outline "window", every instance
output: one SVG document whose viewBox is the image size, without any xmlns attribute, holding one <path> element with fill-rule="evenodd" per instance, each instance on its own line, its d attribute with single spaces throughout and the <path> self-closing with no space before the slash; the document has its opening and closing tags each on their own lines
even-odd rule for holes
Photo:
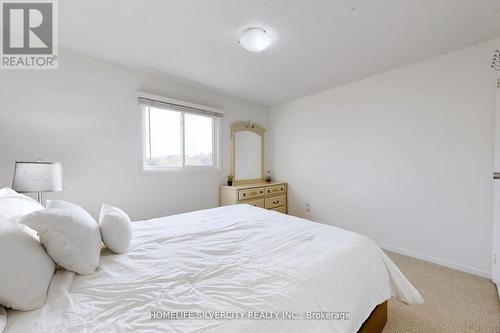
<svg viewBox="0 0 500 333">
<path fill-rule="evenodd" d="M 139 97 L 139 103 L 143 109 L 144 129 L 144 170 L 217 170 L 219 166 L 219 131 L 221 115 L 220 111 L 212 111 L 208 108 L 182 102 L 170 100 L 166 101 L 147 97 Z"/>
</svg>

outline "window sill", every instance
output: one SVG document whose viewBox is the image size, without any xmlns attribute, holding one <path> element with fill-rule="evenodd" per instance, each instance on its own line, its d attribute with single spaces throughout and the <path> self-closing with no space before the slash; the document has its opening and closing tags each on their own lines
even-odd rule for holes
<svg viewBox="0 0 500 333">
<path fill-rule="evenodd" d="M 216 174 L 221 173 L 220 169 L 216 167 L 183 167 L 185 168 L 179 167 L 159 167 L 143 166 L 143 173 L 152 174 Z"/>
</svg>

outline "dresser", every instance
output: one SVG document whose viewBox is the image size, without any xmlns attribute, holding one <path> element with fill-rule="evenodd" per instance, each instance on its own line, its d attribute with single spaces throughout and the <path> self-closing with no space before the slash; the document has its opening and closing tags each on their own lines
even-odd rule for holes
<svg viewBox="0 0 500 333">
<path fill-rule="evenodd" d="M 279 182 L 273 182 L 267 183 L 244 184 L 232 186 L 221 186 L 220 191 L 220 202 L 221 206 L 239 204 L 249 204 L 258 207 L 280 212 L 286 214 L 287 212 L 287 183 Z"/>
</svg>

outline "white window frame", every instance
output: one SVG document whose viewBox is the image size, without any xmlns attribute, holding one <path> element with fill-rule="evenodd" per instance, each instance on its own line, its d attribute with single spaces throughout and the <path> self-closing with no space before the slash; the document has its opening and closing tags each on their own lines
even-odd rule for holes
<svg viewBox="0 0 500 333">
<path fill-rule="evenodd" d="M 149 106 L 139 103 L 142 115 L 142 168 L 144 172 L 167 173 L 175 172 L 184 173 L 221 173 L 222 157 L 221 151 L 222 139 L 222 120 L 223 110 L 178 100 L 144 93 L 139 93 L 137 98 L 144 98 L 165 103 L 176 105 L 186 108 L 193 108 L 193 113 L 186 109 L 185 111 L 171 110 L 181 113 L 181 143 L 182 165 L 178 167 L 158 166 L 152 166 L 148 164 L 147 159 L 149 147 L 149 140 L 148 136 L 149 130 L 146 126 L 149 126 L 148 117 L 148 110 Z M 213 158 L 214 165 L 210 166 L 193 166 L 185 165 L 185 155 L 184 132 L 185 131 L 184 118 L 185 114 L 204 115 L 194 111 L 195 110 L 202 110 L 214 113 L 221 114 L 219 117 L 206 115 L 205 116 L 213 119 Z"/>
</svg>

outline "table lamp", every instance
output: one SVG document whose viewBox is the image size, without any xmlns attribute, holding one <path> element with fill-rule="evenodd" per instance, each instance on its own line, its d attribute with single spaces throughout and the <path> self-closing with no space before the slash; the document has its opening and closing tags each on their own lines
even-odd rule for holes
<svg viewBox="0 0 500 333">
<path fill-rule="evenodd" d="M 12 188 L 17 192 L 22 193 L 37 193 L 37 201 L 42 204 L 44 192 L 53 192 L 62 191 L 62 167 L 60 163 L 45 162 L 45 161 L 38 160 L 33 162 L 20 162 L 16 161 Z"/>
</svg>

